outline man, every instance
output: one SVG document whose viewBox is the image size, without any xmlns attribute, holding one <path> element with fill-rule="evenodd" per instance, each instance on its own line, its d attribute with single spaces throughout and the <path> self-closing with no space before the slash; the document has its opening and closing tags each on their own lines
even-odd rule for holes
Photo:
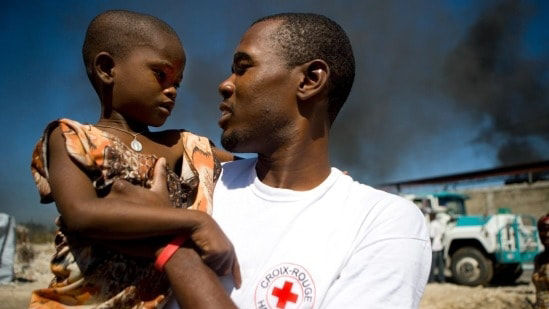
<svg viewBox="0 0 549 309">
<path fill-rule="evenodd" d="M 233 288 L 230 276 L 219 278 L 201 261 L 198 253 L 189 248 L 180 248 L 166 264 L 165 269 L 178 302 L 184 308 L 355 308 L 416 308 L 422 295 L 429 271 L 431 257 L 428 233 L 421 213 L 414 205 L 400 198 L 358 183 L 330 165 L 328 148 L 331 125 L 350 91 L 354 77 L 354 59 L 350 43 L 345 33 L 337 24 L 326 17 L 312 14 L 281 14 L 263 18 L 253 24 L 244 35 L 234 54 L 232 74 L 218 86 L 222 96 L 220 125 L 223 129 L 222 144 L 228 151 L 257 153 L 259 158 L 241 160 L 225 164 L 214 194 L 214 218 L 234 244 L 242 272 L 242 287 Z M 224 289 L 230 293 L 230 300 Z"/>
<path fill-rule="evenodd" d="M 442 240 L 444 233 L 444 227 L 442 223 L 436 213 L 432 212 L 429 215 L 430 221 L 429 226 L 429 230 L 431 241 L 432 256 L 431 269 L 428 282 L 435 282 L 435 275 L 434 273 L 436 268 L 437 273 L 436 277 L 436 281 L 440 283 L 445 283 L 444 267 L 445 269 L 444 258 L 444 249 L 443 245 Z"/>
</svg>

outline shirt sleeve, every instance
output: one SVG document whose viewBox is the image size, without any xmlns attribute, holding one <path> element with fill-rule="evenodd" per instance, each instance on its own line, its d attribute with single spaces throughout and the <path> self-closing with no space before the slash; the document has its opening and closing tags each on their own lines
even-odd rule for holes
<svg viewBox="0 0 549 309">
<path fill-rule="evenodd" d="M 91 126 L 85 126 L 75 121 L 63 118 L 52 122 L 46 127 L 33 152 L 31 164 L 31 171 L 39 192 L 42 203 L 48 203 L 53 202 L 49 181 L 48 164 L 48 152 L 49 137 L 53 130 L 59 126 L 65 141 L 65 145 L 68 155 L 77 162 L 85 171 L 97 170 L 97 161 L 101 161 L 103 157 L 101 145 L 98 141 L 105 143 L 105 138 L 89 133 L 91 132 L 83 127 L 89 128 Z"/>
<path fill-rule="evenodd" d="M 364 237 L 329 289 L 320 308 L 403 308 L 418 308 L 429 274 L 431 259 L 431 250 L 428 238 L 428 233 L 422 215 L 405 204 L 404 211 L 395 212 L 395 209 L 388 209 L 385 216 L 374 230 Z"/>
</svg>

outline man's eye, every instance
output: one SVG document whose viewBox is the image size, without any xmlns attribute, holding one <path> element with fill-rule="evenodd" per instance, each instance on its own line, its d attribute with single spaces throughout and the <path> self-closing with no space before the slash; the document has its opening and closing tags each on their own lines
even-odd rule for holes
<svg viewBox="0 0 549 309">
<path fill-rule="evenodd" d="M 243 75 L 246 71 L 249 66 L 250 65 L 237 64 L 233 64 L 233 65 L 231 68 L 231 72 L 238 75 Z"/>
</svg>

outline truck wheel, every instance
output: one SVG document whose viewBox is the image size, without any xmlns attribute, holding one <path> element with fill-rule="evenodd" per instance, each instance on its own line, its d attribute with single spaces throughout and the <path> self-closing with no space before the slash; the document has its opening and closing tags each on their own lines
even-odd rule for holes
<svg viewBox="0 0 549 309">
<path fill-rule="evenodd" d="M 493 268 L 492 261 L 483 255 L 485 254 L 473 247 L 464 247 L 457 250 L 452 256 L 452 261 L 451 268 L 454 279 L 458 284 L 472 286 L 483 285 L 487 285 L 493 277 Z"/>
<path fill-rule="evenodd" d="M 511 264 L 497 264 L 494 271 L 493 282 L 498 284 L 507 285 L 512 284 L 522 275 L 523 271 L 520 263 L 515 263 Z"/>
</svg>

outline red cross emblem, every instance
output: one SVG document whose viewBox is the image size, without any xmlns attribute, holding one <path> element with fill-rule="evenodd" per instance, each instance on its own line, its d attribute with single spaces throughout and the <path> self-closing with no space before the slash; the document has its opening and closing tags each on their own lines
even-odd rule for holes
<svg viewBox="0 0 549 309">
<path fill-rule="evenodd" d="M 291 303 L 296 303 L 298 298 L 298 294 L 295 294 L 291 292 L 293 284 L 294 283 L 288 282 L 290 281 L 285 281 L 285 282 L 282 289 L 275 287 L 274 288 L 272 292 L 272 295 L 278 297 L 277 308 L 281 308 L 284 309 L 288 301 L 293 302 Z"/>
</svg>

